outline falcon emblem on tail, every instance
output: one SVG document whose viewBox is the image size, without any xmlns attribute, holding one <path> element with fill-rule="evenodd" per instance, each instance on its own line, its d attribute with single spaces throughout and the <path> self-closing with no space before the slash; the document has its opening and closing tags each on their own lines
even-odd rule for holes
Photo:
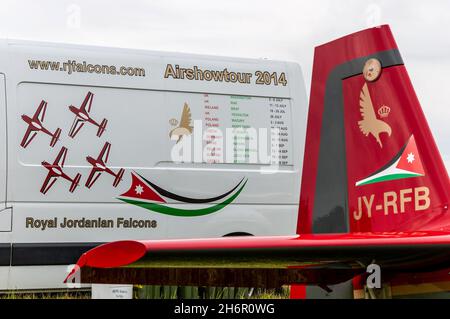
<svg viewBox="0 0 450 319">
<path fill-rule="evenodd" d="M 391 137 L 392 131 L 390 126 L 385 122 L 377 118 L 368 88 L 367 83 L 363 87 L 360 94 L 360 109 L 362 120 L 358 122 L 359 127 L 361 131 L 366 137 L 370 134 L 374 137 L 382 149 L 383 145 L 380 139 L 380 133 L 386 133 Z"/>
</svg>

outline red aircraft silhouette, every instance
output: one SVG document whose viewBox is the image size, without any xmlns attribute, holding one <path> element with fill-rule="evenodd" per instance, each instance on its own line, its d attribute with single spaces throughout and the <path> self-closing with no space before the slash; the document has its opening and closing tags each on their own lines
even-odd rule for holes
<svg viewBox="0 0 450 319">
<path fill-rule="evenodd" d="M 91 118 L 89 114 L 91 110 L 92 102 L 94 95 L 92 92 L 88 92 L 80 108 L 78 108 L 72 105 L 69 106 L 70 111 L 76 115 L 73 123 L 69 133 L 70 137 L 74 138 L 87 121 L 88 122 L 98 127 L 97 136 L 100 137 L 105 130 L 107 123 L 107 119 L 103 119 L 101 123 L 99 124 Z M 87 111 L 86 109 L 86 105 L 88 105 Z"/>
<path fill-rule="evenodd" d="M 44 160 L 41 164 L 49 171 L 47 176 L 41 188 L 40 192 L 44 194 L 50 189 L 59 177 L 61 177 L 71 182 L 71 185 L 69 191 L 73 193 L 79 183 L 81 176 L 82 175 L 78 173 L 73 179 L 66 175 L 63 171 L 64 164 L 67 152 L 67 147 L 62 147 L 52 165 Z"/>
<path fill-rule="evenodd" d="M 96 160 L 88 155 L 86 159 L 93 167 L 91 171 L 87 181 L 85 185 L 87 188 L 91 188 L 92 186 L 100 176 L 103 171 L 115 177 L 113 184 L 116 188 L 122 179 L 125 170 L 122 168 L 115 174 L 111 169 L 107 167 L 105 163 L 107 163 L 111 146 L 110 142 L 106 142 Z"/>
<path fill-rule="evenodd" d="M 32 118 L 26 115 L 25 114 L 21 116 L 24 121 L 28 124 L 27 130 L 22 140 L 20 145 L 25 148 L 30 144 L 38 132 L 42 132 L 52 137 L 50 144 L 51 147 L 54 147 L 59 138 L 61 133 L 61 129 L 59 128 L 56 129 L 55 133 L 52 133 L 43 126 L 42 123 L 44 120 L 47 105 L 46 101 L 42 100 L 38 108 Z"/>
</svg>

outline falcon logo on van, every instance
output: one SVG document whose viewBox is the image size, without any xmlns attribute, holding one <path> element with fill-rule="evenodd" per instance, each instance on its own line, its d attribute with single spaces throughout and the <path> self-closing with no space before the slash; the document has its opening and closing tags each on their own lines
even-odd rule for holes
<svg viewBox="0 0 450 319">
<path fill-rule="evenodd" d="M 208 215 L 218 211 L 224 208 L 233 202 L 239 195 L 244 188 L 248 180 L 243 178 L 239 182 L 238 184 L 228 191 L 218 196 L 209 198 L 193 198 L 175 194 L 151 182 L 135 172 L 132 172 L 132 182 L 130 188 L 124 193 L 117 198 L 126 203 L 134 205 L 159 213 L 173 216 L 186 217 L 194 217 Z M 166 199 L 171 199 L 181 204 L 192 204 L 201 205 L 201 208 L 193 209 L 184 209 L 167 205 Z M 219 203 L 208 206 L 208 205 L 219 201 Z"/>
</svg>

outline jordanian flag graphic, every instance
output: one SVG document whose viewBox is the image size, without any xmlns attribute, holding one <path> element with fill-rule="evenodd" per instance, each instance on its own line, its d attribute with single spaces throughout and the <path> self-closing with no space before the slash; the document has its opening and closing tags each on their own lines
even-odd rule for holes
<svg viewBox="0 0 450 319">
<path fill-rule="evenodd" d="M 406 144 L 394 158 L 387 164 L 380 169 L 369 176 L 361 180 L 356 182 L 356 186 L 371 184 L 381 182 L 415 177 L 424 176 L 425 174 L 414 137 L 415 136 L 411 136 Z"/>
<path fill-rule="evenodd" d="M 195 198 L 187 197 L 173 193 L 156 185 L 135 172 L 132 172 L 132 182 L 130 188 L 124 193 L 119 196 L 118 199 L 129 204 L 135 205 L 145 209 L 159 213 L 173 216 L 188 217 L 204 216 L 218 211 L 224 208 L 233 202 L 239 195 L 248 181 L 243 179 L 234 187 L 230 190 L 218 196 L 210 198 Z M 190 209 L 185 209 L 179 208 L 177 204 L 196 204 L 200 208 Z M 172 204 L 168 204 L 166 199 L 171 199 L 177 202 Z"/>
</svg>

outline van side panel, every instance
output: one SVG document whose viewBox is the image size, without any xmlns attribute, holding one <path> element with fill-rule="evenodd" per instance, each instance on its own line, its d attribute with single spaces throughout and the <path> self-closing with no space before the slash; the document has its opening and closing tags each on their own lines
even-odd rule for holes
<svg viewBox="0 0 450 319">
<path fill-rule="evenodd" d="M 10 177 L 7 191 L 8 203 L 14 210 L 11 238 L 5 243 L 12 243 L 12 264 L 7 284 L 8 288 L 39 288 L 64 287 L 65 265 L 75 262 L 80 253 L 94 245 L 114 240 L 218 237 L 233 233 L 245 233 L 262 236 L 294 234 L 296 229 L 306 121 L 306 94 L 300 68 L 297 64 L 273 61 L 228 58 L 37 43 L 14 41 L 7 46 L 10 63 L 4 66 L 8 71 L 8 170 Z M 277 165 L 258 160 L 250 163 L 234 158 L 219 161 L 215 158 L 226 145 L 215 148 L 210 157 L 195 158 L 195 147 L 199 145 L 202 152 L 217 136 L 210 128 L 223 130 L 237 127 L 269 129 L 265 140 L 238 136 L 231 148 L 242 148 L 245 160 L 257 151 L 249 143 L 254 141 L 270 150 L 271 141 L 270 128 L 275 127 L 282 138 L 278 151 L 281 156 Z M 188 137 L 170 139 L 185 120 L 182 116 L 188 108 L 192 131 L 184 134 L 191 137 L 192 161 L 176 162 L 173 153 Z M 103 66 L 109 71 L 112 65 L 145 69 L 145 77 L 102 73 Z M 78 63 L 98 63 L 98 72 L 68 71 L 63 68 Z M 107 171 L 92 174 L 95 160 L 107 158 Z M 58 69 L 42 69 L 38 61 L 60 61 Z M 220 76 L 235 76 L 246 74 L 241 83 L 221 80 Z M 44 127 L 30 141 L 29 126 Z M 44 281 L 36 277 L 41 268 L 50 278 Z M 84 107 L 90 115 L 83 119 L 79 112 Z M 41 122 L 33 124 L 30 119 L 37 114 Z M 45 108 L 45 116 L 38 112 Z"/>
<path fill-rule="evenodd" d="M 7 132 L 6 109 L 6 90 L 5 75 L 0 73 L 0 212 L 6 207 L 6 196 L 7 174 Z M 0 213 L 0 231 L 10 230 L 10 223 L 2 218 Z"/>
<path fill-rule="evenodd" d="M 7 133 L 6 110 L 6 101 L 5 78 L 5 74 L 0 74 L 0 287 L 2 287 L 6 282 L 9 270 L 11 251 L 11 245 L 10 241 L 12 222 L 12 210 L 6 208 L 6 195 L 7 173 Z"/>
</svg>

